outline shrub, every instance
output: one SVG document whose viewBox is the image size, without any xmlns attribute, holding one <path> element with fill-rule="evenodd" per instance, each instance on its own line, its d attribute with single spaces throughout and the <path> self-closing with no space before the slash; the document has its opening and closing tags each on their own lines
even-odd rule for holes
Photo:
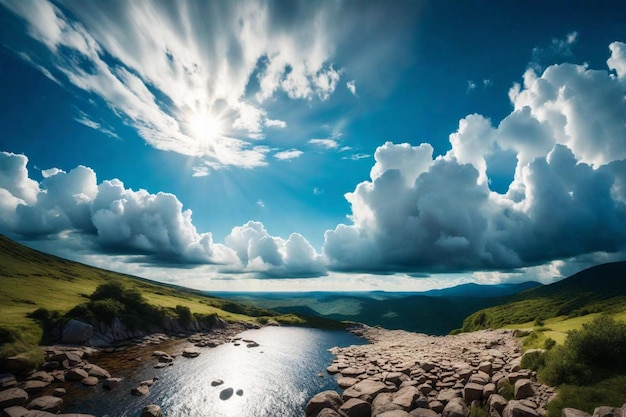
<svg viewBox="0 0 626 417">
<path fill-rule="evenodd" d="M 470 410 L 470 414 L 469 417 L 488 417 L 489 413 L 486 407 L 482 407 L 473 405 L 472 406 Z"/>
<path fill-rule="evenodd" d="M 547 350 L 551 350 L 555 345 L 556 347 L 556 342 L 554 339 L 550 338 L 547 338 L 544 343 L 544 348 Z"/>
<path fill-rule="evenodd" d="M 542 318 L 541 317 L 537 317 L 534 322 L 534 325 L 540 327 L 544 326 L 544 322 Z"/>
<path fill-rule="evenodd" d="M 540 351 L 536 351 L 527 353 L 523 356 L 521 361 L 520 366 L 525 369 L 530 369 L 536 371 L 544 367 L 545 365 L 545 353 Z"/>
<path fill-rule="evenodd" d="M 175 310 L 177 314 L 179 320 L 183 325 L 187 325 L 191 323 L 193 317 L 191 311 L 188 307 L 180 305 L 176 305 Z"/>
<path fill-rule="evenodd" d="M 569 407 L 581 410 L 591 414 L 596 407 L 603 406 L 620 407 L 624 401 L 624 392 L 626 392 L 626 376 L 620 376 L 605 380 L 591 386 L 584 387 L 571 385 L 562 385 L 559 389 L 559 393 L 556 399 L 550 402 L 547 407 L 548 417 L 561 417 L 563 408 Z"/>
<path fill-rule="evenodd" d="M 93 301 L 88 304 L 88 308 L 92 311 L 94 316 L 100 320 L 104 321 L 109 324 L 113 322 L 116 317 L 120 317 L 125 312 L 126 308 L 122 303 L 114 299 L 109 298 L 107 299 L 102 299 L 95 301 Z"/>
<path fill-rule="evenodd" d="M 513 400 L 514 398 L 514 385 L 512 384 L 507 380 L 508 381 L 504 382 L 498 392 L 501 395 L 508 401 Z"/>
<path fill-rule="evenodd" d="M 577 359 L 593 367 L 607 369 L 626 370 L 626 323 L 616 321 L 607 315 L 601 315 L 589 323 L 583 325 L 582 329 L 569 332 L 566 344 Z"/>
</svg>

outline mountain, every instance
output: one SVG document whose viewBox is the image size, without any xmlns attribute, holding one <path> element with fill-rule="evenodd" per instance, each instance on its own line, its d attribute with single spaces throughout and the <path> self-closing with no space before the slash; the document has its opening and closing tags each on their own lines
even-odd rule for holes
<svg viewBox="0 0 626 417">
<path fill-rule="evenodd" d="M 526 290 L 542 286 L 541 283 L 533 281 L 523 282 L 524 283 L 512 284 L 480 285 L 473 283 L 464 284 L 449 288 L 427 291 L 419 294 L 423 295 L 439 297 L 441 296 L 456 297 L 477 297 L 481 298 L 488 297 L 500 297 L 519 293 Z"/>
<path fill-rule="evenodd" d="M 518 324 L 540 319 L 546 319 L 559 316 L 582 316 L 590 313 L 601 312 L 613 313 L 626 310 L 626 261 L 622 261 L 594 266 L 555 283 L 521 292 L 503 301 L 502 304 L 475 312 L 464 320 L 462 330 L 467 331 L 491 327 L 501 327 L 508 324 Z"/>
</svg>

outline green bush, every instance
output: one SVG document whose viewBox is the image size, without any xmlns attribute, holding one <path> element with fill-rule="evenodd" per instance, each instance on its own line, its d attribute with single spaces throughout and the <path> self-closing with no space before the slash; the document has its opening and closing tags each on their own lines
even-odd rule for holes
<svg viewBox="0 0 626 417">
<path fill-rule="evenodd" d="M 94 315 L 96 317 L 100 320 L 110 324 L 113 322 L 116 317 L 120 317 L 125 312 L 126 308 L 121 302 L 110 298 L 105 299 L 100 299 L 96 301 L 93 301 L 88 304 L 88 307 Z"/>
<path fill-rule="evenodd" d="M 501 395 L 508 401 L 513 400 L 514 398 L 514 385 L 512 384 L 507 380 L 502 385 L 498 392 Z"/>
<path fill-rule="evenodd" d="M 545 366 L 545 353 L 540 351 L 533 351 L 535 352 L 526 353 L 522 358 L 520 365 L 522 368 L 537 371 Z"/>
<path fill-rule="evenodd" d="M 554 347 L 556 346 L 556 342 L 554 339 L 550 338 L 547 338 L 544 343 L 544 347 L 546 350 L 550 350 Z"/>
<path fill-rule="evenodd" d="M 534 325 L 539 327 L 544 326 L 544 322 L 542 318 L 541 317 L 537 317 L 534 322 Z"/>
<path fill-rule="evenodd" d="M 557 398 L 550 402 L 547 407 L 548 417 L 561 417 L 562 409 L 568 407 L 578 409 L 591 414 L 596 407 L 602 406 L 621 407 L 624 402 L 624 394 L 626 391 L 626 376 L 618 376 L 600 382 L 590 386 L 563 385 L 559 387 L 559 392 Z"/>
<path fill-rule="evenodd" d="M 191 323 L 193 317 L 191 311 L 188 307 L 180 305 L 176 305 L 175 310 L 178 317 L 178 319 L 183 325 L 187 325 Z"/>
<path fill-rule="evenodd" d="M 469 417 L 488 417 L 489 413 L 486 407 L 474 406 L 473 405 L 470 409 L 470 413 Z"/>
</svg>

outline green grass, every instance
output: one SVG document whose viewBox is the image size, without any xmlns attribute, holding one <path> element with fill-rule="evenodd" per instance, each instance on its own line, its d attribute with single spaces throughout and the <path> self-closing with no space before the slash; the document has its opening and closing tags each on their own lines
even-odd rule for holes
<svg viewBox="0 0 626 417">
<path fill-rule="evenodd" d="M 586 412 L 592 414 L 595 408 L 601 406 L 620 407 L 625 403 L 626 383 L 626 376 L 617 376 L 589 386 L 564 385 L 560 386 L 557 398 L 548 404 L 547 408 L 548 412 L 548 417 L 560 417 L 563 408 L 569 407 L 578 409 Z"/>
</svg>

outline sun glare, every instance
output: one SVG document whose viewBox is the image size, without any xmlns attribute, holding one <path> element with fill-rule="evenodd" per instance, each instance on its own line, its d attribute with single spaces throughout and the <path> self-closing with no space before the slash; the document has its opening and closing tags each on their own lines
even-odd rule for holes
<svg viewBox="0 0 626 417">
<path fill-rule="evenodd" d="M 218 119 L 209 114 L 197 114 L 192 116 L 189 122 L 190 134 L 196 139 L 202 141 L 210 140 L 221 135 L 223 127 Z"/>
</svg>

